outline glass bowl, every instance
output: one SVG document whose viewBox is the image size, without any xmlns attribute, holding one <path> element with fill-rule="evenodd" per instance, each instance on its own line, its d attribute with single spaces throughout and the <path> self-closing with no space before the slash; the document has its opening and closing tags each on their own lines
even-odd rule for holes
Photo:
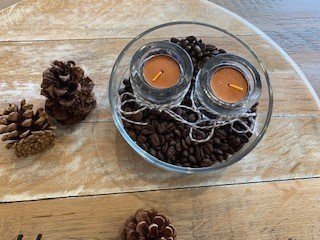
<svg viewBox="0 0 320 240">
<path fill-rule="evenodd" d="M 269 124 L 272 113 L 273 100 L 272 89 L 269 80 L 268 74 L 262 62 L 258 56 L 246 43 L 236 36 L 225 30 L 215 26 L 198 22 L 183 22 L 173 22 L 160 25 L 152 28 L 142 33 L 136 37 L 122 50 L 115 63 L 112 70 L 109 86 L 109 98 L 113 119 L 120 133 L 130 146 L 144 159 L 150 163 L 166 170 L 182 173 L 198 173 L 212 171 L 226 167 L 237 162 L 253 150 L 260 141 L 265 133 Z M 118 96 L 118 89 L 124 78 L 128 78 L 131 59 L 135 52 L 145 44 L 156 41 L 170 40 L 171 37 L 184 38 L 193 34 L 196 38 L 201 38 L 204 43 L 208 44 L 212 44 L 227 51 L 228 52 L 242 57 L 249 61 L 256 69 L 261 76 L 262 90 L 257 111 L 257 122 L 255 132 L 250 138 L 249 142 L 244 145 L 242 149 L 237 152 L 226 160 L 220 163 L 215 163 L 209 167 L 194 168 L 178 166 L 164 162 L 153 156 L 138 146 L 135 141 L 131 139 L 124 128 L 120 114 L 117 112 Z"/>
</svg>

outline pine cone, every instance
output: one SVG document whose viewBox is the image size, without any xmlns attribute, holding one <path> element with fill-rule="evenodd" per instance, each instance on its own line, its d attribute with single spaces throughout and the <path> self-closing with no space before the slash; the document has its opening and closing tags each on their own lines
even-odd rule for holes
<svg viewBox="0 0 320 240">
<path fill-rule="evenodd" d="M 9 104 L 9 105 L 0 116 L 0 134 L 4 134 L 0 140 L 7 142 L 6 146 L 7 150 L 13 148 L 15 153 L 19 157 L 26 157 L 30 155 L 33 155 L 43 150 L 52 144 L 55 136 L 54 131 L 55 127 L 51 126 L 46 112 L 43 108 L 39 108 L 34 115 L 32 104 L 26 104 L 26 100 L 22 100 L 20 104 L 20 108 L 15 104 Z"/>
<path fill-rule="evenodd" d="M 59 61 L 54 61 L 51 65 L 43 74 L 43 80 L 41 86 L 41 95 L 47 97 L 45 108 L 49 115 L 53 116 L 59 123 L 69 125 L 77 123 L 85 119 L 89 113 L 96 105 L 95 97 L 93 92 L 94 84 L 92 80 L 88 77 L 84 76 L 84 72 L 82 68 L 78 67 L 73 61 L 68 61 L 67 63 Z"/>
<path fill-rule="evenodd" d="M 136 212 L 134 216 L 130 217 L 125 224 L 125 228 L 122 232 L 121 240 L 176 240 L 176 231 L 174 227 L 170 223 L 168 218 L 163 214 L 155 210 L 145 210 L 141 209 Z"/>
</svg>

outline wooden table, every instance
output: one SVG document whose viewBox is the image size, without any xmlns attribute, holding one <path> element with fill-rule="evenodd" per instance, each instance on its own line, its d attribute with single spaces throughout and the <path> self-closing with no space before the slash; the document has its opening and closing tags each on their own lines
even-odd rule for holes
<svg viewBox="0 0 320 240">
<path fill-rule="evenodd" d="M 0 28 L 1 71 L 0 76 L 0 108 L 4 107 L 7 102 L 27 98 L 38 106 L 43 105 L 44 99 L 39 93 L 42 73 L 54 59 L 65 60 L 72 59 L 85 68 L 96 84 L 95 91 L 98 102 L 97 109 L 82 123 L 70 129 L 59 129 L 55 147 L 43 153 L 26 159 L 17 159 L 11 152 L 0 148 L 0 239 L 16 239 L 19 234 L 24 234 L 29 239 L 35 239 L 38 234 L 43 234 L 42 239 L 118 239 L 122 224 L 136 209 L 156 207 L 167 213 L 178 230 L 179 238 L 184 240 L 195 239 L 211 240 L 218 239 L 320 239 L 320 161 L 320 126 L 319 99 L 315 99 L 306 85 L 307 81 L 296 66 L 280 48 L 258 30 L 224 9 L 206 1 L 141 1 L 112 1 L 66 0 L 62 1 L 28 0 L 1 11 Z M 274 91 L 274 112 L 272 121 L 265 137 L 255 150 L 241 161 L 225 169 L 213 173 L 201 175 L 181 175 L 163 171 L 144 162 L 128 146 L 120 136 L 112 121 L 109 108 L 107 89 L 111 68 L 122 48 L 138 33 L 158 24 L 177 20 L 196 20 L 220 26 L 234 33 L 246 42 L 259 54 L 269 71 Z"/>
</svg>

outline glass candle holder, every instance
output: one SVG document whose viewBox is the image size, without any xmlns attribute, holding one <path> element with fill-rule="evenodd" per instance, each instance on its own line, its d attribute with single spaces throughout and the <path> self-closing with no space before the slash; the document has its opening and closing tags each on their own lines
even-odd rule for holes
<svg viewBox="0 0 320 240">
<path fill-rule="evenodd" d="M 193 73 L 193 67 L 192 60 L 184 49 L 177 45 L 167 41 L 160 41 L 158 42 L 151 42 L 141 47 L 133 56 L 130 65 L 130 74 L 133 91 L 137 99 L 150 107 L 155 107 L 155 106 L 161 110 L 179 105 L 182 101 L 190 86 Z M 153 72 L 152 68 L 157 69 L 158 70 Z"/>
<path fill-rule="evenodd" d="M 197 75 L 194 93 L 193 97 L 196 105 L 208 110 L 204 112 L 211 118 L 212 114 L 232 116 L 244 113 L 250 109 L 258 100 L 261 94 L 261 84 L 260 75 L 252 64 L 243 58 L 232 54 L 222 54 L 212 58 L 207 61 Z"/>
</svg>

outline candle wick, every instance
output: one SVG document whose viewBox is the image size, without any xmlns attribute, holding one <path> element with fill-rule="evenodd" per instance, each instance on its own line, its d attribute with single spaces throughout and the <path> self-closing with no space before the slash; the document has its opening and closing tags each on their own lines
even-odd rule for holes
<svg viewBox="0 0 320 240">
<path fill-rule="evenodd" d="M 152 80 L 153 82 L 157 80 L 160 76 L 160 75 L 164 73 L 164 71 L 162 70 L 157 74 L 156 74 L 154 78 Z"/>
<path fill-rule="evenodd" d="M 245 90 L 241 87 L 233 84 L 228 84 L 229 87 L 242 91 Z"/>
</svg>

